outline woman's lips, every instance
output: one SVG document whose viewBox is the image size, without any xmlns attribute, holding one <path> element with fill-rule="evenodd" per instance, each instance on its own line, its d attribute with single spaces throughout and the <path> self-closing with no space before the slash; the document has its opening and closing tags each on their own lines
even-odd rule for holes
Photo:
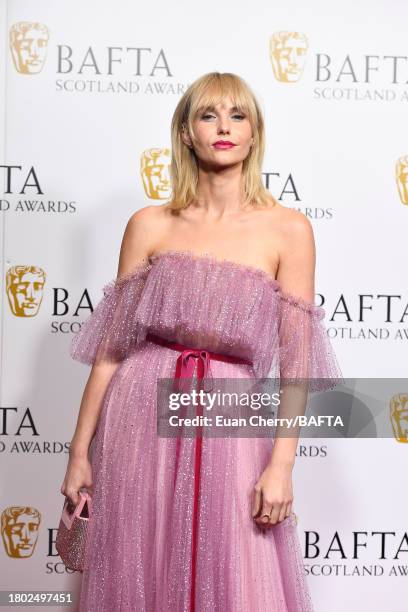
<svg viewBox="0 0 408 612">
<path fill-rule="evenodd" d="M 212 146 L 217 149 L 229 149 L 234 147 L 236 145 L 232 143 L 216 143 Z"/>
</svg>

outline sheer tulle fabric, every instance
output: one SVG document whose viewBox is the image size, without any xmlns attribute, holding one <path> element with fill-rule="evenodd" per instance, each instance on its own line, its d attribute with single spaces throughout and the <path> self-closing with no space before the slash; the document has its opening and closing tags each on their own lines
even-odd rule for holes
<svg viewBox="0 0 408 612">
<path fill-rule="evenodd" d="M 280 291 L 279 316 L 279 327 L 278 332 L 279 344 L 272 360 L 276 373 L 281 379 L 281 383 L 294 383 L 300 380 L 310 393 L 330 389 L 343 381 L 341 370 L 335 354 L 331 345 L 323 320 L 325 313 L 324 309 L 310 304 L 285 292 Z M 265 351 L 268 360 L 269 352 Z"/>
<path fill-rule="evenodd" d="M 129 355 L 145 338 L 149 330 L 168 338 L 192 346 L 251 359 L 255 376 L 261 378 L 269 376 L 281 377 L 285 381 L 305 380 L 310 392 L 329 389 L 343 380 L 340 367 L 323 323 L 324 309 L 282 290 L 278 282 L 262 270 L 226 260 L 220 261 L 209 255 L 193 255 L 188 251 L 166 251 L 152 257 L 150 262 L 141 262 L 123 278 L 113 280 L 104 287 L 104 296 L 73 339 L 70 352 L 72 357 L 84 363 L 91 364 L 104 360 L 119 361 Z"/>
<path fill-rule="evenodd" d="M 176 439 L 157 436 L 156 378 L 174 376 L 177 351 L 147 341 L 147 331 L 189 346 L 243 357 L 252 361 L 252 365 L 212 361 L 211 367 L 214 378 L 262 378 L 275 371 L 288 378 L 314 374 L 318 378 L 341 374 L 322 323 L 324 310 L 281 291 L 279 283 L 262 270 L 183 251 L 161 253 L 135 267 L 130 274 L 105 286 L 103 297 L 71 343 L 71 357 L 87 364 L 99 363 L 104 360 L 119 362 L 106 391 L 91 451 L 93 480 L 93 516 L 82 582 L 79 611 L 90 612 L 192 612 L 191 583 L 195 584 L 195 612 L 313 612 L 313 607 L 303 569 L 303 559 L 296 525 L 292 516 L 264 532 L 252 520 L 253 487 L 270 459 L 274 441 L 269 438 L 202 438 L 196 574 L 192 573 L 192 535 L 194 484 L 197 474 L 194 463 L 195 439 L 181 438 L 180 456 L 176 455 Z"/>
<path fill-rule="evenodd" d="M 84 363 L 91 364 L 107 361 L 120 362 L 144 339 L 145 330 L 138 321 L 138 303 L 141 296 L 150 267 L 148 262 L 142 262 L 133 271 L 120 279 L 114 279 L 103 287 L 103 297 L 99 302 L 94 310 L 82 324 L 80 332 L 75 334 L 71 343 L 70 353 L 72 358 Z"/>
</svg>

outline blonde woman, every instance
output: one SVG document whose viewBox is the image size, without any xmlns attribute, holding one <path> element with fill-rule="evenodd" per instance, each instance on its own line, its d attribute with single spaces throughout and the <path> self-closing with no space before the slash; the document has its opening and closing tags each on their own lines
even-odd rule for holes
<svg viewBox="0 0 408 612">
<path fill-rule="evenodd" d="M 315 246 L 311 224 L 302 213 L 282 207 L 262 185 L 261 171 L 265 140 L 262 111 L 250 87 L 237 74 L 213 72 L 196 79 L 180 100 L 172 118 L 171 200 L 163 205 L 145 206 L 133 214 L 126 225 L 120 252 L 117 277 L 104 287 L 104 296 L 72 340 L 71 357 L 93 366 L 83 396 L 61 492 L 76 505 L 81 487 L 92 493 L 93 511 L 80 599 L 81 611 L 183 612 L 311 612 L 312 605 L 304 573 L 293 505 L 292 474 L 298 439 L 294 437 L 203 436 L 200 429 L 194 437 L 158 435 L 156 382 L 160 377 L 180 382 L 217 378 L 258 380 L 273 375 L 287 381 L 309 377 L 306 392 L 322 388 L 341 373 L 323 324 L 324 309 L 314 305 Z M 304 397 L 299 389 L 287 397 L 301 410 Z"/>
</svg>

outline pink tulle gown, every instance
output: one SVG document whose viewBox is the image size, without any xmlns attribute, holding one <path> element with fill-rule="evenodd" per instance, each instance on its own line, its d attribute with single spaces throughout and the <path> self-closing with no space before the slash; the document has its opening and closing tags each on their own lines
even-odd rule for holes
<svg viewBox="0 0 408 612">
<path fill-rule="evenodd" d="M 198 254 L 185 250 L 168 250 L 157 253 L 124 276 L 105 285 L 103 297 L 72 339 L 70 355 L 88 365 L 104 360 L 120 362 L 107 388 L 91 449 L 93 476 L 93 510 L 78 610 L 88 612 L 311 612 L 313 608 L 304 572 L 295 514 L 267 530 L 260 529 L 251 518 L 253 487 L 267 464 L 273 447 L 273 438 L 203 437 L 198 464 L 196 452 L 197 438 L 182 438 L 177 457 L 177 439 L 157 436 L 156 379 L 174 377 L 178 351 L 147 340 L 148 333 L 191 347 L 243 358 L 250 363 L 210 362 L 214 378 L 284 376 L 308 376 L 312 379 L 333 379 L 342 375 L 322 320 L 326 311 L 281 289 L 280 284 L 267 273 L 255 267 L 218 259 L 208 253 Z M 321 381 L 309 383 L 312 392 L 326 386 Z"/>
</svg>

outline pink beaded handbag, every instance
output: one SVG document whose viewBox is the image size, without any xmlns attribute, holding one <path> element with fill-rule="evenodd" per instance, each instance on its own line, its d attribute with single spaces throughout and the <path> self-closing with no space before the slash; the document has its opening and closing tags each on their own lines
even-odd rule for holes
<svg viewBox="0 0 408 612">
<path fill-rule="evenodd" d="M 80 498 L 78 503 L 73 512 L 69 512 L 70 502 L 66 496 L 56 538 L 56 549 L 66 567 L 75 571 L 83 572 L 86 543 L 88 532 L 89 521 L 92 516 L 92 500 L 90 495 L 86 492 L 79 491 Z"/>
</svg>

